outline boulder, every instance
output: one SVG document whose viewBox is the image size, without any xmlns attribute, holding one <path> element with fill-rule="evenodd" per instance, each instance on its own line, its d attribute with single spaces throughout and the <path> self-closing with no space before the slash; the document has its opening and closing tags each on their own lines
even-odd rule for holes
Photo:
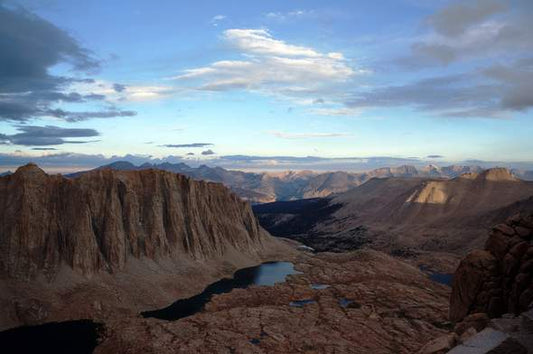
<svg viewBox="0 0 533 354">
<path fill-rule="evenodd" d="M 490 320 L 486 313 L 474 313 L 464 318 L 464 320 L 457 324 L 454 330 L 458 335 L 464 334 L 468 329 L 473 328 L 476 332 L 476 333 L 482 330 L 486 327 Z"/>
<path fill-rule="evenodd" d="M 452 287 L 452 293 L 450 299 L 450 309 L 449 316 L 451 321 L 461 321 L 464 317 L 468 315 L 472 305 L 481 291 L 483 285 L 488 279 L 490 275 L 489 266 L 496 264 L 496 258 L 490 252 L 481 250 L 475 250 L 466 257 L 460 264 L 454 276 Z"/>
<path fill-rule="evenodd" d="M 454 334 L 448 334 L 443 336 L 442 336 L 435 339 L 426 344 L 418 353 L 421 354 L 430 354 L 445 353 L 452 348 L 456 344 L 457 340 L 457 336 Z"/>
<path fill-rule="evenodd" d="M 486 328 L 486 329 L 466 340 L 464 343 L 457 346 L 448 352 L 448 354 L 508 354 L 527 354 L 528 350 L 514 338 L 503 332 L 490 328 Z"/>
</svg>

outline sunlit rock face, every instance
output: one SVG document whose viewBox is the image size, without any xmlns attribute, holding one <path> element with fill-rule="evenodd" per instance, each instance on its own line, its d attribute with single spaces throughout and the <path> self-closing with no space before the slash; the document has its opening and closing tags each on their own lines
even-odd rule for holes
<svg viewBox="0 0 533 354">
<path fill-rule="evenodd" d="M 74 179 L 66 179 L 59 175 L 48 175 L 35 165 L 31 164 L 19 168 L 13 175 L 0 178 L 0 270 L 11 278 L 30 278 L 41 272 L 52 278 L 63 264 L 87 276 L 102 271 L 111 272 L 122 269 L 128 259 L 145 257 L 153 260 L 163 256 L 179 257 L 185 255 L 198 259 L 220 256 L 229 250 L 250 251 L 260 247 L 265 233 L 260 229 L 248 204 L 220 184 L 195 181 L 181 175 L 158 170 L 130 171 L 120 171 L 108 169 L 93 171 Z"/>
</svg>

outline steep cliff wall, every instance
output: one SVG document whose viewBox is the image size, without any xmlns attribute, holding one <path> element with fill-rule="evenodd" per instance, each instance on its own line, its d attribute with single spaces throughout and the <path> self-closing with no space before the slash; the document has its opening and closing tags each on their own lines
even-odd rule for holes
<svg viewBox="0 0 533 354">
<path fill-rule="evenodd" d="M 86 275 L 102 271 L 112 272 L 121 269 L 130 257 L 156 259 L 161 256 L 182 257 L 186 255 L 196 259 L 203 259 L 222 255 L 230 249 L 245 252 L 260 249 L 265 233 L 258 225 L 249 205 L 241 200 L 222 185 L 195 181 L 181 175 L 158 170 L 122 171 L 106 169 L 89 172 L 75 179 L 66 179 L 59 175 L 49 176 L 32 163 L 20 168 L 12 175 L 0 178 L 0 272 L 12 278 L 30 278 L 40 272 L 51 277 L 65 264 Z"/>
</svg>

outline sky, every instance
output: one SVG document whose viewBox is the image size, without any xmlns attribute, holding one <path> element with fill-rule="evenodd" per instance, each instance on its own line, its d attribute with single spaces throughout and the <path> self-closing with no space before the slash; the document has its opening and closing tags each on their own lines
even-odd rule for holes
<svg viewBox="0 0 533 354">
<path fill-rule="evenodd" d="M 391 165 L 412 161 L 420 163 L 488 162 L 533 168 L 533 40 L 533 2 L 526 0 L 481 0 L 459 1 L 429 0 L 331 1 L 158 1 L 118 0 L 96 1 L 38 0 L 28 1 L 0 0 L 0 171 L 34 160 L 52 169 L 78 169 L 120 159 L 135 161 L 184 161 L 193 165 L 206 164 L 245 169 L 285 169 L 312 168 L 315 160 L 325 169 L 352 169 L 359 163 L 369 160 Z"/>
</svg>

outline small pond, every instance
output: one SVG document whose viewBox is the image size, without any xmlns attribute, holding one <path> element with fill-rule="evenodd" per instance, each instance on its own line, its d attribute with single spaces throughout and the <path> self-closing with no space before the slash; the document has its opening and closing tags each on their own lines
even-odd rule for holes
<svg viewBox="0 0 533 354">
<path fill-rule="evenodd" d="M 202 293 L 185 299 L 180 299 L 167 307 L 157 310 L 142 312 L 141 315 L 146 318 L 151 317 L 171 321 L 176 320 L 193 315 L 203 310 L 204 306 L 210 301 L 213 295 L 227 293 L 237 288 L 246 288 L 252 285 L 265 286 L 272 286 L 276 283 L 280 283 L 285 281 L 287 276 L 293 274 L 301 274 L 294 269 L 294 265 L 289 262 L 267 262 L 258 266 L 241 269 L 235 272 L 233 278 L 226 278 L 213 283 L 207 287 Z"/>
<path fill-rule="evenodd" d="M 305 299 L 301 300 L 295 300 L 290 302 L 289 305 L 289 306 L 294 307 L 303 307 L 308 304 L 312 304 L 317 302 L 316 301 L 312 299 Z"/>
<path fill-rule="evenodd" d="M 98 342 L 98 338 L 103 326 L 90 320 L 75 320 L 77 321 L 54 322 L 33 326 L 25 326 L 14 328 L 0 332 L 0 352 L 5 353 L 18 353 L 16 354 L 31 353 L 92 353 Z"/>
<path fill-rule="evenodd" d="M 326 289 L 330 287 L 330 285 L 326 284 L 311 284 L 310 287 L 314 290 L 321 290 Z"/>
</svg>

